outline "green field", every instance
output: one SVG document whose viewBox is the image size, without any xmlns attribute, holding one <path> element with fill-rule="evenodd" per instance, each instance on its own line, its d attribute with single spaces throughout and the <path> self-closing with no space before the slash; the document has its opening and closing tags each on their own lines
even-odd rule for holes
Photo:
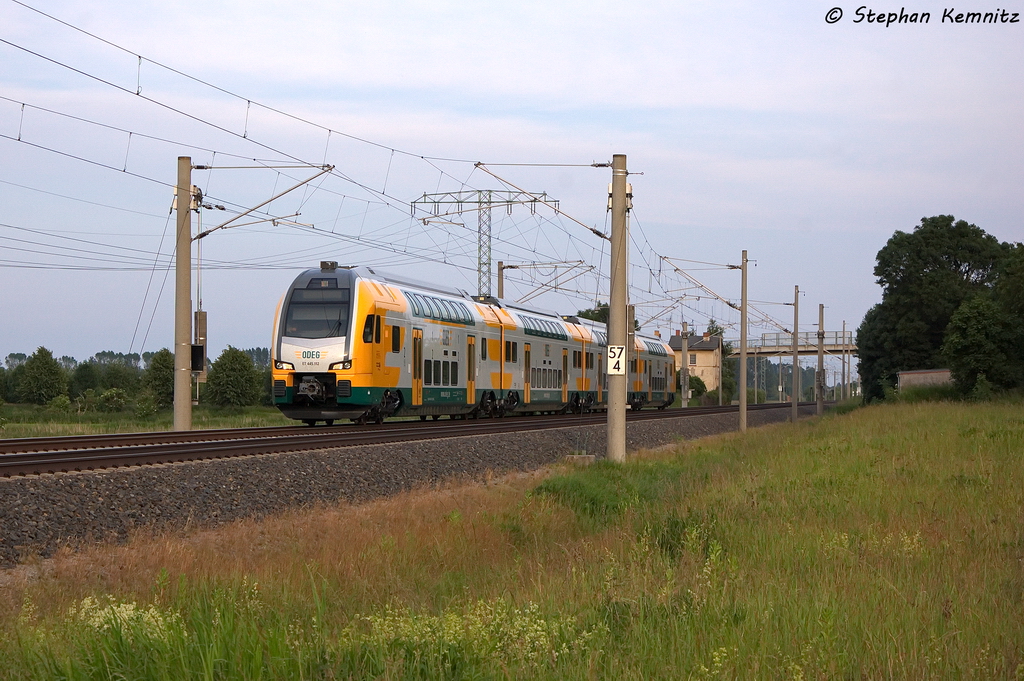
<svg viewBox="0 0 1024 681">
<path fill-rule="evenodd" d="M 113 433 L 161 431 L 173 430 L 173 412 L 168 409 L 149 416 L 141 417 L 127 411 L 108 413 L 98 411 L 62 413 L 45 406 L 21 404 L 2 404 L 0 408 L 0 438 L 43 437 Z M 299 423 L 283 416 L 276 407 L 213 407 L 202 405 L 193 407 L 193 428 L 200 429 L 255 427 L 282 425 L 295 425 Z"/>
<path fill-rule="evenodd" d="M 1019 401 L 982 404 L 948 403 L 891 404 L 704 440 L 637 456 L 621 467 L 608 464 L 419 492 L 356 507 L 322 508 L 180 536 L 140 537 L 127 547 L 101 547 L 26 569 L 44 577 L 11 576 L 1 588 L 0 667 L 8 678 L 137 679 L 534 678 L 691 679 L 1023 679 L 1024 659 L 1024 409 Z"/>
</svg>

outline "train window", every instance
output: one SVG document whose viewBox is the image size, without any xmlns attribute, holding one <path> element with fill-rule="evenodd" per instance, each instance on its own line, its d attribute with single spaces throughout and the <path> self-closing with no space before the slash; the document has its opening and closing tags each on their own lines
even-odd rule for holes
<svg viewBox="0 0 1024 681">
<path fill-rule="evenodd" d="M 550 355 L 550 345 L 545 343 L 544 350 L 545 357 L 549 357 Z"/>
<path fill-rule="evenodd" d="M 564 385 L 563 380 L 564 375 L 562 370 L 558 370 L 557 373 L 557 383 L 556 387 L 561 387 Z"/>
<path fill-rule="evenodd" d="M 512 345 L 511 341 L 505 340 L 505 354 L 504 361 L 510 361 L 511 355 L 511 349 Z"/>
<path fill-rule="evenodd" d="M 439 309 L 440 315 L 439 319 L 443 321 L 451 321 L 451 315 L 450 311 L 447 306 L 447 301 L 436 299 L 435 302 Z"/>
<path fill-rule="evenodd" d="M 594 353 L 590 352 L 591 353 L 586 353 L 586 369 L 594 369 Z"/>
<path fill-rule="evenodd" d="M 433 360 L 434 382 L 435 385 L 440 385 L 441 381 L 441 360 Z"/>
<path fill-rule="evenodd" d="M 444 361 L 441 366 L 442 370 L 441 386 L 449 386 L 450 370 L 450 364 L 448 361 Z"/>
<path fill-rule="evenodd" d="M 325 338 L 347 335 L 349 330 L 351 302 L 349 288 L 318 289 L 297 289 L 292 291 L 285 319 L 284 335 L 289 337 L 308 338 Z"/>
<path fill-rule="evenodd" d="M 406 295 L 411 305 L 414 316 L 423 316 L 423 313 L 421 305 L 417 295 L 407 292 Z"/>
<path fill-rule="evenodd" d="M 518 342 L 512 342 L 512 357 L 511 361 L 514 363 L 518 362 Z"/>
<path fill-rule="evenodd" d="M 482 338 L 480 343 L 481 353 L 481 360 L 486 362 L 487 358 L 487 351 L 488 341 L 486 338 Z"/>
<path fill-rule="evenodd" d="M 424 378 L 423 376 L 424 385 L 432 385 L 432 361 L 427 358 L 424 362 L 424 372 L 423 370 Z"/>
<path fill-rule="evenodd" d="M 458 383 L 458 361 L 451 361 L 451 385 L 455 387 Z"/>
<path fill-rule="evenodd" d="M 374 319 L 374 315 L 367 315 L 364 325 L 362 339 L 364 343 L 371 343 L 373 339 Z"/>
<path fill-rule="evenodd" d="M 381 340 L 382 330 L 382 319 L 380 315 L 376 315 L 375 320 L 374 343 L 380 344 Z"/>
<path fill-rule="evenodd" d="M 439 308 L 436 303 L 437 301 L 431 297 L 427 296 L 424 296 L 424 300 L 426 303 L 429 311 L 429 315 L 431 318 L 440 319 L 441 317 Z"/>
<path fill-rule="evenodd" d="M 392 352 L 396 353 L 400 352 L 401 348 L 401 327 L 393 324 L 392 329 Z"/>
</svg>

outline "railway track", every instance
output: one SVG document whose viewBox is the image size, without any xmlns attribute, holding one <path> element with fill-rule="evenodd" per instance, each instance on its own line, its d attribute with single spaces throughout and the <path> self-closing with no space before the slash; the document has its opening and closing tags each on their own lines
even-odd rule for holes
<svg viewBox="0 0 1024 681">
<path fill-rule="evenodd" d="M 547 429 L 599 425 L 607 421 L 606 413 L 578 415 L 536 416 L 495 419 L 394 422 L 386 426 L 283 427 L 119 434 L 96 436 L 75 436 L 0 440 L 0 476 L 6 477 L 148 465 L 341 447 Z M 737 412 L 738 406 L 724 406 L 627 412 L 627 422 L 668 418 L 687 418 L 710 414 Z M 771 403 L 747 406 L 750 411 L 792 407 L 787 404 Z"/>
</svg>

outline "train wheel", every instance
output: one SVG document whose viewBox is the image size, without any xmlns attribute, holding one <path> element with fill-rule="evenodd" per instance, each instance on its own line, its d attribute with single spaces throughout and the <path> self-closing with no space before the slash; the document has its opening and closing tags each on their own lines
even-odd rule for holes
<svg viewBox="0 0 1024 681">
<path fill-rule="evenodd" d="M 302 422 L 306 425 L 312 427 L 316 425 L 316 420 L 310 419 L 306 419 Z"/>
<path fill-rule="evenodd" d="M 432 415 L 432 420 L 436 421 L 439 420 L 440 416 L 439 414 L 434 414 L 436 415 Z"/>
<path fill-rule="evenodd" d="M 427 415 L 420 415 L 420 417 L 419 417 L 421 421 L 426 421 L 427 419 Z"/>
<path fill-rule="evenodd" d="M 334 425 L 334 421 L 333 419 L 329 419 L 325 421 L 325 425 L 329 427 Z"/>
</svg>

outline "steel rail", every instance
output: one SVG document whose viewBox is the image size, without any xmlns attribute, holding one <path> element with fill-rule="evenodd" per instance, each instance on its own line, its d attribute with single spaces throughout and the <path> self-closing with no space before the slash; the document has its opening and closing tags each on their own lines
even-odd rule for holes
<svg viewBox="0 0 1024 681">
<path fill-rule="evenodd" d="M 331 428 L 290 427 L 210 430 L 205 432 L 123 434 L 108 437 L 106 446 L 97 437 L 39 438 L 26 447 L 36 447 L 43 440 L 55 442 L 48 451 L 24 448 L 17 452 L 0 455 L 0 476 L 7 477 L 114 468 L 332 448 L 524 431 L 602 425 L 608 417 L 603 412 L 573 416 L 559 415 L 534 417 L 452 421 L 400 422 L 384 428 L 371 426 Z M 671 418 L 690 418 L 704 415 L 736 412 L 734 406 L 628 412 L 629 422 Z M 788 403 L 749 405 L 750 410 L 786 408 Z M 146 436 L 133 441 L 126 439 L 133 435 Z"/>
</svg>

